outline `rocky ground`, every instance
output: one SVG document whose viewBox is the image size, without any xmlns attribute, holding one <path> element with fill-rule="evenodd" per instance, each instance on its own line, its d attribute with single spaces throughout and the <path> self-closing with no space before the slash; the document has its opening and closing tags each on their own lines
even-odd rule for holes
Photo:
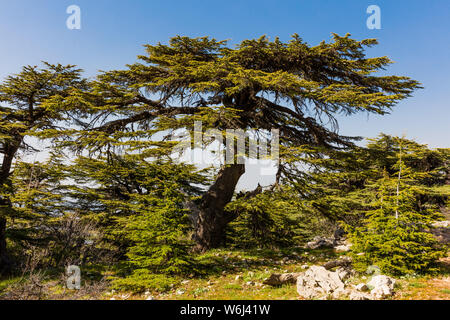
<svg viewBox="0 0 450 320">
<path fill-rule="evenodd" d="M 194 299 L 199 300 L 214 299 L 233 300 L 231 299 L 248 300 L 258 299 L 265 300 L 341 299 L 345 300 L 378 299 L 441 299 L 450 300 L 450 257 L 442 260 L 442 271 L 439 275 L 424 277 L 408 277 L 395 279 L 376 274 L 376 270 L 371 274 L 358 275 L 350 268 L 345 253 L 330 248 L 316 249 L 296 248 L 280 251 L 266 250 L 236 251 L 216 250 L 203 257 L 212 263 L 211 273 L 202 277 L 187 277 L 176 282 L 169 290 L 162 292 L 148 290 L 144 292 L 122 292 L 111 290 L 106 275 L 103 280 L 93 271 L 82 273 L 83 281 L 81 290 L 66 290 L 62 278 L 52 278 L 44 280 L 37 278 L 20 286 L 20 279 L 11 279 L 0 282 L 0 298 L 5 299 L 93 299 L 116 300 L 153 300 Z"/>
<path fill-rule="evenodd" d="M 450 256 L 440 261 L 441 271 L 434 276 L 393 278 L 380 274 L 376 268 L 368 270 L 369 274 L 357 274 L 351 267 L 351 261 L 347 254 L 351 246 L 337 235 L 332 238 L 318 237 L 304 246 L 290 249 L 216 250 L 209 252 L 201 258 L 207 267 L 208 273 L 200 277 L 192 275 L 174 282 L 170 289 L 162 292 L 148 290 L 144 292 L 120 292 L 110 289 L 108 278 L 114 273 L 104 268 L 97 268 L 82 269 L 82 290 L 67 290 L 64 285 L 64 276 L 35 274 L 31 277 L 21 277 L 0 281 L 0 299 L 93 299 L 116 300 L 170 300 L 175 299 L 220 300 L 279 300 L 329 299 L 350 300 L 400 299 L 417 299 L 450 300 Z M 448 225 L 438 225 L 439 235 L 448 235 Z"/>
<path fill-rule="evenodd" d="M 330 259 L 336 257 L 333 252 L 325 250 L 316 251 L 312 254 L 302 254 L 308 257 L 302 260 L 302 264 L 289 260 L 278 260 L 275 265 L 269 267 L 265 264 L 260 265 L 255 261 L 251 261 L 247 270 L 230 272 L 224 271 L 222 274 L 201 279 L 185 279 L 177 286 L 165 293 L 146 292 L 142 294 L 133 295 L 110 291 L 105 294 L 103 299 L 160 299 L 164 300 L 181 299 L 195 299 L 199 300 L 208 299 L 250 299 L 300 300 L 311 299 L 317 300 L 332 299 L 346 300 L 407 299 L 431 299 L 450 300 L 450 257 L 442 261 L 442 274 L 434 276 L 422 277 L 408 277 L 397 279 L 378 274 L 366 275 L 357 275 L 349 268 L 345 266 L 345 256 L 341 256 L 338 260 Z M 232 257 L 232 252 L 218 252 L 218 257 Z M 328 270 L 327 266 L 337 261 L 344 263 Z"/>
</svg>

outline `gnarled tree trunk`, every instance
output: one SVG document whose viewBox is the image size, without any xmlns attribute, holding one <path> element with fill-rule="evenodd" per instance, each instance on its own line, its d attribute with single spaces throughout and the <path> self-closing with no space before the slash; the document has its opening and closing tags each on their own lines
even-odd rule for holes
<svg viewBox="0 0 450 320">
<path fill-rule="evenodd" d="M 7 181 L 10 175 L 13 160 L 24 138 L 20 135 L 17 135 L 16 139 L 11 143 L 6 143 L 3 147 L 4 147 L 2 164 L 0 168 L 0 185 L 4 185 Z M 1 216 L 1 211 L 0 213 L 0 275 L 7 274 L 11 271 L 12 263 L 7 251 L 6 236 L 6 228 L 7 220 L 5 216 Z M 10 200 L 8 198 L 0 199 L 0 210 L 7 211 L 11 206 Z"/>
<path fill-rule="evenodd" d="M 0 217 L 0 274 L 5 274 L 10 272 L 11 270 L 11 262 L 7 253 L 6 248 L 6 218 Z"/>
<path fill-rule="evenodd" d="M 195 250 L 199 252 L 203 252 L 209 249 L 218 247 L 224 243 L 225 237 L 225 229 L 228 223 L 235 219 L 238 216 L 234 213 L 228 213 L 224 211 L 225 206 L 230 202 L 233 196 L 235 189 L 240 177 L 245 173 L 245 164 L 234 164 L 226 166 L 220 170 L 215 182 L 206 193 L 203 197 L 198 212 L 195 235 L 194 238 L 197 244 Z"/>
</svg>

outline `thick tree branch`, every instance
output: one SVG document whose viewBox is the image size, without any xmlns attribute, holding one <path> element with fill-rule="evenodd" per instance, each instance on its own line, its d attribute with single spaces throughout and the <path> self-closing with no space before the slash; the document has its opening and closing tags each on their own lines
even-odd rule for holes
<svg viewBox="0 0 450 320">
<path fill-rule="evenodd" d="M 127 118 L 115 120 L 108 122 L 98 127 L 92 129 L 98 131 L 103 131 L 108 133 L 112 133 L 121 129 L 127 126 L 127 125 L 142 121 L 151 121 L 160 116 L 172 116 L 186 114 L 194 114 L 199 111 L 199 107 L 167 107 L 161 110 L 149 111 L 145 111 L 134 115 Z"/>
</svg>

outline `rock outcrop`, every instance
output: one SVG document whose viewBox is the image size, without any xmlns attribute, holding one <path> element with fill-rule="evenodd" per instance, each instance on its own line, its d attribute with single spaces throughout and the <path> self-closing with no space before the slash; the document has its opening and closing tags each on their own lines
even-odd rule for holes
<svg viewBox="0 0 450 320">
<path fill-rule="evenodd" d="M 323 266 L 325 269 L 330 270 L 336 267 L 340 267 L 349 268 L 351 264 L 352 260 L 348 257 L 344 257 L 344 258 L 336 260 L 333 260 L 326 263 Z"/>
<path fill-rule="evenodd" d="M 341 244 L 343 245 L 338 245 L 334 247 L 335 251 L 338 252 L 347 252 L 351 250 L 351 244 Z"/>
<path fill-rule="evenodd" d="M 349 296 L 349 299 L 352 300 L 372 300 L 373 298 L 373 297 L 366 293 L 361 292 L 357 291 L 352 291 Z"/>
<path fill-rule="evenodd" d="M 319 249 L 334 248 L 338 252 L 348 252 L 351 248 L 351 244 L 346 241 L 345 236 L 346 233 L 342 230 L 338 229 L 334 234 L 334 236 L 330 237 L 316 236 L 312 241 L 308 242 L 305 246 L 306 249 Z"/>
<path fill-rule="evenodd" d="M 297 280 L 297 279 L 299 275 L 300 277 L 301 273 L 286 273 L 282 274 L 274 273 L 268 278 L 263 281 L 263 284 L 274 286 L 279 286 L 285 284 L 295 284 Z"/>
<path fill-rule="evenodd" d="M 309 249 L 314 249 L 333 248 L 336 244 L 336 240 L 333 238 L 328 238 L 317 236 L 319 237 L 316 237 L 311 241 L 306 244 L 306 248 Z"/>
<path fill-rule="evenodd" d="M 383 275 L 379 275 L 372 277 L 372 279 L 366 284 L 372 289 L 370 292 L 371 295 L 378 299 L 383 299 L 391 296 L 394 294 L 394 290 L 395 280 L 387 276 Z"/>
<path fill-rule="evenodd" d="M 394 290 L 395 280 L 385 275 L 374 275 L 368 283 L 361 283 L 355 286 L 350 286 L 346 287 L 346 281 L 354 272 L 351 267 L 351 261 L 348 257 L 343 259 L 331 261 L 323 266 L 312 266 L 304 272 L 298 273 L 274 273 L 262 283 L 267 285 L 276 286 L 287 284 L 292 284 L 296 283 L 298 294 L 305 299 L 338 299 L 346 297 L 352 300 L 367 300 L 384 299 L 390 297 L 394 294 Z M 330 270 L 337 267 L 336 271 Z"/>
<path fill-rule="evenodd" d="M 331 295 L 335 296 L 339 294 L 344 292 L 345 287 L 344 283 L 337 272 L 333 272 L 328 270 L 323 267 L 317 266 L 313 266 L 305 272 L 298 276 L 297 281 L 297 291 L 299 295 L 306 299 L 311 299 L 323 295 Z"/>
</svg>

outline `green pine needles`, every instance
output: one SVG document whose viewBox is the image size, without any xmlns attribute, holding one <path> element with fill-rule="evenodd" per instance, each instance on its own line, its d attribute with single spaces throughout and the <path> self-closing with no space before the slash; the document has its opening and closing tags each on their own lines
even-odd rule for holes
<svg viewBox="0 0 450 320">
<path fill-rule="evenodd" d="M 370 141 L 366 147 L 354 146 L 360 138 L 340 135 L 337 130 L 336 114 L 374 113 L 383 115 L 422 86 L 419 82 L 406 76 L 377 74 L 392 63 L 388 57 L 367 57 L 366 50 L 378 42 L 374 39 L 359 40 L 333 34 L 332 40 L 312 47 L 295 34 L 288 42 L 265 37 L 243 41 L 235 46 L 210 38 L 173 37 L 167 44 L 146 45 L 146 55 L 121 70 L 104 71 L 87 80 L 75 66 L 44 63 L 44 67 L 26 66 L 18 74 L 7 77 L 0 86 L 0 274 L 37 269 L 63 268 L 69 264 L 85 266 L 106 265 L 115 271 L 113 286 L 128 290 L 165 289 L 185 275 L 204 271 L 198 255 L 219 247 L 266 248 L 297 246 L 342 221 L 349 229 L 355 265 L 361 272 L 371 265 L 378 265 L 383 272 L 394 274 L 420 273 L 434 270 L 436 262 L 446 251 L 430 234 L 431 223 L 440 218 L 439 210 L 448 205 L 449 149 L 430 149 L 411 140 L 383 135 Z M 236 188 L 246 169 L 246 164 L 217 162 L 217 167 L 204 169 L 182 162 L 180 139 L 190 148 L 199 147 L 189 139 L 201 133 L 205 145 L 215 144 L 208 137 L 210 128 L 225 138 L 227 129 L 251 132 L 261 139 L 274 129 L 279 131 L 279 164 L 273 185 L 246 192 L 237 192 Z M 24 161 L 44 144 L 50 152 L 49 159 L 32 162 Z M 202 132 L 195 132 L 194 121 L 202 121 Z M 227 147 L 223 138 L 221 151 Z M 257 156 L 248 152 L 248 158 Z"/>
<path fill-rule="evenodd" d="M 369 265 L 377 265 L 382 272 L 395 275 L 410 274 L 417 274 L 436 271 L 436 263 L 438 259 L 445 256 L 446 248 L 438 243 L 435 237 L 430 232 L 432 222 L 443 217 L 440 213 L 437 199 L 444 198 L 449 195 L 439 191 L 439 186 L 428 186 L 423 182 L 436 180 L 445 173 L 439 165 L 439 152 L 428 150 L 423 146 L 409 140 L 384 136 L 372 144 L 372 148 L 384 146 L 389 147 L 391 156 L 397 160 L 394 165 L 381 171 L 380 178 L 372 182 L 366 187 L 373 191 L 370 203 L 360 226 L 351 229 L 351 241 L 355 267 L 364 272 Z M 422 157 L 424 153 L 428 154 L 428 160 L 433 162 L 434 170 L 429 167 L 425 170 L 421 170 L 420 160 L 427 160 Z M 435 158 L 429 157 L 434 154 Z"/>
</svg>

